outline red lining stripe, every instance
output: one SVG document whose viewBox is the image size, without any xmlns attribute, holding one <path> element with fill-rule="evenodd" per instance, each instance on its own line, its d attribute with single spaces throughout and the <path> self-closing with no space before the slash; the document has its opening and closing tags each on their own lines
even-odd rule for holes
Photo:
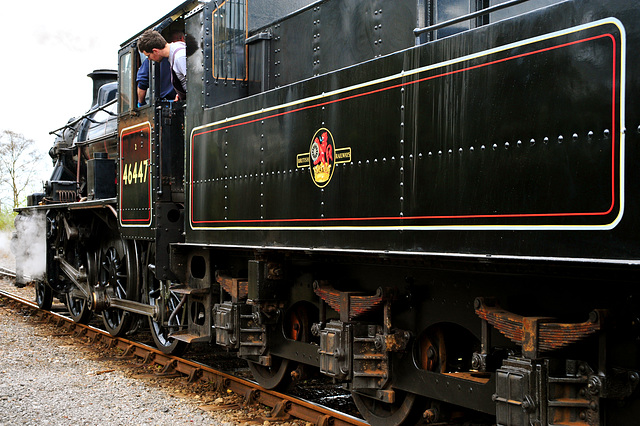
<svg viewBox="0 0 640 426">
<path fill-rule="evenodd" d="M 190 188 L 191 220 L 193 224 L 221 224 L 244 223 L 274 223 L 367 221 L 409 220 L 432 219 L 466 219 L 499 218 L 548 217 L 604 216 L 610 214 L 614 209 L 616 200 L 615 195 L 615 189 L 616 125 L 615 121 L 616 105 L 616 76 L 617 44 L 615 38 L 611 33 L 595 36 L 505 58 L 441 74 L 378 89 L 367 92 L 303 107 L 267 116 L 196 133 L 192 136 L 191 147 L 191 176 L 193 177 L 194 162 L 193 157 L 195 140 L 196 136 L 245 125 L 309 109 L 316 108 L 406 86 L 497 64 L 586 42 L 606 38 L 611 39 L 613 51 L 612 100 L 612 125 L 611 136 L 612 140 L 611 195 L 612 200 L 609 208 L 603 212 L 559 213 L 545 213 L 497 214 L 422 216 L 407 216 L 345 218 L 283 219 L 218 220 L 213 221 L 201 220 L 193 220 L 193 179 L 189 184 Z"/>
</svg>

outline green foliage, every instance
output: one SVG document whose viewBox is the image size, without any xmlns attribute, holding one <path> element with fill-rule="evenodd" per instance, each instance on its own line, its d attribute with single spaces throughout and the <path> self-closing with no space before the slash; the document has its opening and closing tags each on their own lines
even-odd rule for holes
<svg viewBox="0 0 640 426">
<path fill-rule="evenodd" d="M 2 209 L 0 212 L 0 230 L 5 232 L 14 230 L 14 220 L 17 214 L 17 213 L 12 210 L 8 209 L 9 210 Z"/>
</svg>

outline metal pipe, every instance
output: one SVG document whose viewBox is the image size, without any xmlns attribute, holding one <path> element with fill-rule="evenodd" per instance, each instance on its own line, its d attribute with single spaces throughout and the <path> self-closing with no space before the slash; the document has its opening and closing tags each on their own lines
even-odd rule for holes
<svg viewBox="0 0 640 426">
<path fill-rule="evenodd" d="M 415 28 L 413 32 L 416 37 L 422 34 L 433 31 L 461 22 L 469 20 L 503 9 L 525 2 L 530 0 L 512 0 L 507 2 L 503 3 L 484 9 L 443 22 L 422 28 Z"/>
</svg>

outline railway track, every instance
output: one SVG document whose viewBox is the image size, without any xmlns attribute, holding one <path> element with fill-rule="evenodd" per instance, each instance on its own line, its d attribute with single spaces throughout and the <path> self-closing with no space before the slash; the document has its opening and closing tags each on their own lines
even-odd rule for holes
<svg viewBox="0 0 640 426">
<path fill-rule="evenodd" d="M 274 421 L 295 418 L 306 421 L 318 426 L 338 426 L 355 425 L 364 426 L 368 424 L 362 420 L 327 407 L 282 393 L 264 389 L 255 383 L 217 370 L 207 365 L 191 360 L 164 354 L 155 348 L 145 344 L 123 338 L 114 338 L 105 331 L 92 326 L 74 323 L 71 319 L 55 312 L 41 310 L 34 302 L 0 289 L 0 299 L 4 299 L 18 308 L 32 310 L 32 316 L 44 322 L 50 322 L 79 339 L 88 340 L 91 345 L 104 345 L 109 348 L 119 348 L 122 352 L 121 358 L 138 359 L 142 364 L 160 366 L 162 370 L 158 376 L 180 374 L 186 376 L 189 382 L 203 380 L 213 384 L 218 391 L 226 392 L 231 391 L 243 398 L 244 405 L 261 404 L 272 408 L 269 419 Z M 14 278 L 16 273 L 0 266 L 0 275 Z"/>
<path fill-rule="evenodd" d="M 4 267 L 0 266 L 0 276 L 3 276 L 11 278 L 15 278 L 16 276 L 16 275 L 15 271 L 13 271 Z"/>
</svg>

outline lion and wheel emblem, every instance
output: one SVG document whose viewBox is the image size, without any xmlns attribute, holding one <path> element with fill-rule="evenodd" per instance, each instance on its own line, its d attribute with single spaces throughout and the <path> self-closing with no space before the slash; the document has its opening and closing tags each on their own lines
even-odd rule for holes
<svg viewBox="0 0 640 426">
<path fill-rule="evenodd" d="M 351 160 L 351 148 L 346 148 L 336 149 L 334 139 L 332 134 L 327 128 L 321 128 L 313 135 L 308 153 L 298 155 L 297 164 L 297 168 L 309 167 L 311 177 L 316 186 L 323 188 L 331 181 L 334 173 L 336 164 L 350 162 Z"/>
</svg>

